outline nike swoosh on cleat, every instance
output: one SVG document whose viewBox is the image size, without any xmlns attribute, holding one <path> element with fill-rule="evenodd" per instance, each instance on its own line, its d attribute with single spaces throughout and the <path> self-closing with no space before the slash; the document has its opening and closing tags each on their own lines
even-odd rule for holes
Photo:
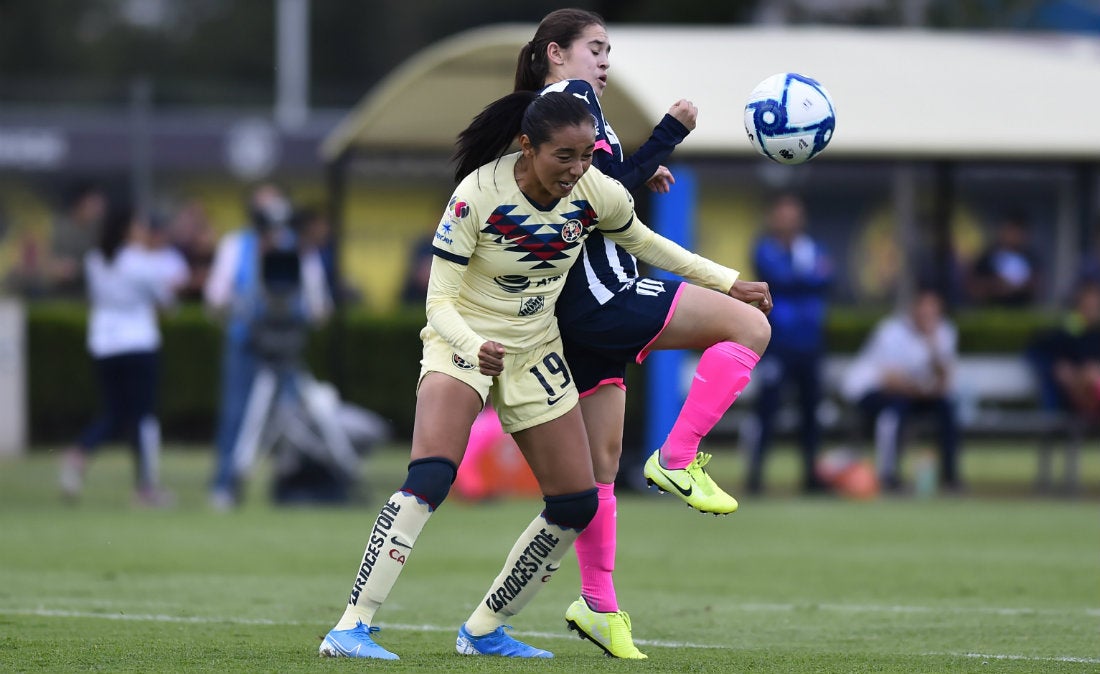
<svg viewBox="0 0 1100 674">
<path fill-rule="evenodd" d="M 390 541 L 393 544 L 411 550 L 412 546 L 400 540 L 395 536 L 391 536 Z"/>
<path fill-rule="evenodd" d="M 555 565 L 553 564 L 548 564 L 546 568 L 546 571 L 550 572 L 554 572 L 560 569 L 560 564 Z"/>
<path fill-rule="evenodd" d="M 689 486 L 686 490 L 682 487 L 662 468 L 658 464 L 658 469 L 676 489 L 681 494 L 685 497 L 690 496 L 693 492 L 693 487 Z"/>
</svg>

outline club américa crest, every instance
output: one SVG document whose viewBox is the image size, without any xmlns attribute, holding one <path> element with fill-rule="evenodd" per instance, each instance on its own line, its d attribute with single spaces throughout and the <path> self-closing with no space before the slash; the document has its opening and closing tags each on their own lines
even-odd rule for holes
<svg viewBox="0 0 1100 674">
<path fill-rule="evenodd" d="M 572 243 L 580 239 L 583 233 L 583 227 L 579 219 L 571 219 L 563 225 L 561 232 L 562 239 L 567 242 Z"/>
<path fill-rule="evenodd" d="M 474 369 L 475 365 L 470 363 L 461 357 L 457 354 L 452 354 L 452 361 L 453 365 L 459 369 L 464 370 L 470 370 Z"/>
</svg>

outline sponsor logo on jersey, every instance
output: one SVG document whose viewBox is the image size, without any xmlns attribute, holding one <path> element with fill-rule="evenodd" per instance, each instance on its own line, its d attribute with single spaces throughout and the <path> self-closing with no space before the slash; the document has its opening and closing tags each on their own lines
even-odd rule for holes
<svg viewBox="0 0 1100 674">
<path fill-rule="evenodd" d="M 383 506 L 371 532 L 361 566 L 353 586 L 353 588 L 348 600 L 348 605 L 356 605 L 365 584 L 369 578 L 387 540 L 387 534 L 393 528 L 394 520 L 402 506 L 391 501 Z M 402 558 L 394 560 L 404 563 L 404 556 L 398 555 Z"/>
<path fill-rule="evenodd" d="M 497 285 L 503 290 L 510 293 L 519 293 L 526 289 L 531 285 L 531 281 L 528 277 L 520 275 L 504 275 L 493 278 Z"/>
<path fill-rule="evenodd" d="M 560 274 L 558 275 L 552 276 L 541 279 L 533 283 L 533 287 L 540 287 L 548 285 L 557 281 L 564 276 Z"/>
<path fill-rule="evenodd" d="M 523 317 L 533 315 L 541 311 L 545 306 L 545 296 L 536 296 L 534 297 L 526 298 L 522 303 L 518 316 Z"/>
<path fill-rule="evenodd" d="M 569 219 L 563 226 L 561 232 L 562 239 L 570 243 L 576 242 L 583 234 L 583 227 L 580 221 L 576 219 Z"/>
<path fill-rule="evenodd" d="M 448 205 L 448 210 L 449 214 L 456 219 L 460 220 L 466 217 L 469 213 L 469 204 L 465 201 L 460 199 L 456 196 L 453 196 Z"/>
<path fill-rule="evenodd" d="M 457 354 L 452 354 L 452 361 L 453 365 L 460 369 L 465 370 L 472 370 L 475 366 L 465 360 Z"/>
<path fill-rule="evenodd" d="M 558 566 L 548 564 L 544 567 L 544 563 L 561 540 L 543 528 L 526 547 L 518 558 L 515 564 L 505 577 L 500 586 L 490 592 L 485 601 L 487 608 L 494 612 L 499 612 L 518 596 L 524 587 L 535 578 L 545 583 Z M 547 571 L 545 575 L 539 576 L 540 569 Z"/>
<path fill-rule="evenodd" d="M 453 239 L 451 235 L 453 226 L 446 216 L 443 218 L 434 236 L 435 240 L 448 245 L 453 245 Z"/>
</svg>

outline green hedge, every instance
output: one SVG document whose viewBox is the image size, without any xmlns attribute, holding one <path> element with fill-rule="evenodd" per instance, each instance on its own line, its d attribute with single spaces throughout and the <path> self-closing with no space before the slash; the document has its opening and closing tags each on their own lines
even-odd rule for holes
<svg viewBox="0 0 1100 674">
<path fill-rule="evenodd" d="M 418 334 L 424 323 L 423 314 L 414 311 L 382 317 L 352 312 L 313 335 L 306 354 L 310 369 L 319 379 L 339 383 L 346 399 L 387 416 L 398 433 L 411 434 L 416 378 L 419 370 L 420 344 Z M 86 308 L 78 304 L 41 304 L 28 307 L 28 388 L 31 438 L 33 442 L 58 442 L 70 440 L 95 414 L 96 396 L 93 365 L 85 347 Z M 163 342 L 159 407 L 165 437 L 200 441 L 212 439 L 217 414 L 222 338 L 222 329 L 208 318 L 200 307 L 190 305 L 162 319 Z"/>
<path fill-rule="evenodd" d="M 339 384 L 346 400 L 378 412 L 390 420 L 399 437 L 411 435 L 420 350 L 419 331 L 424 321 L 422 312 L 416 310 L 389 315 L 377 315 L 351 310 L 339 321 L 314 334 L 306 354 L 311 370 L 319 379 Z M 79 304 L 38 304 L 28 307 L 28 353 L 30 427 L 32 442 L 68 442 L 94 414 L 96 397 L 93 368 L 85 348 L 86 308 Z M 222 331 L 196 306 L 188 306 L 165 318 L 159 407 L 166 437 L 200 441 L 211 439 L 216 419 Z M 1048 314 L 1013 311 L 971 311 L 958 315 L 963 352 L 1019 352 L 1036 331 L 1055 324 L 1056 318 Z M 828 340 L 833 351 L 850 352 L 857 348 L 883 312 L 874 309 L 834 309 L 830 316 Z M 628 428 L 642 428 L 643 401 L 640 395 L 632 395 L 628 411 Z M 644 368 L 631 369 L 631 390 L 642 391 Z"/>
</svg>

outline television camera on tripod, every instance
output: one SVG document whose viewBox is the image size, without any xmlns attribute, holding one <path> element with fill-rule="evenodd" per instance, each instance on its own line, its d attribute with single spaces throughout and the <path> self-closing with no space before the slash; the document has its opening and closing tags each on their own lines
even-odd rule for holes
<svg viewBox="0 0 1100 674">
<path fill-rule="evenodd" d="M 346 500 L 359 472 L 359 458 L 368 446 L 389 435 L 386 423 L 371 412 L 342 403 L 333 387 L 313 379 L 303 359 L 311 327 L 303 281 L 303 256 L 298 247 L 298 240 L 288 210 L 276 208 L 254 214 L 257 228 L 269 244 L 260 249 L 258 291 L 252 299 L 247 346 L 256 358 L 257 367 L 233 450 L 233 468 L 238 482 L 247 477 L 261 457 L 270 453 L 274 460 L 273 498 L 278 502 L 330 502 Z"/>
</svg>

